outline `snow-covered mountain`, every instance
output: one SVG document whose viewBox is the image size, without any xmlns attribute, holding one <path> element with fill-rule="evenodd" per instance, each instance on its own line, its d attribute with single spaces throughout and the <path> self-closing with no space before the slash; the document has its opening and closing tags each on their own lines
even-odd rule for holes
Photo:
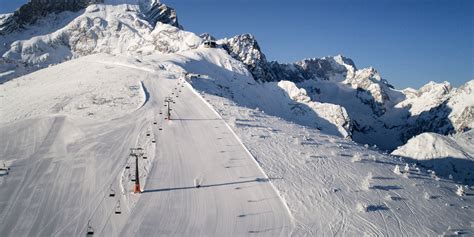
<svg viewBox="0 0 474 237">
<path fill-rule="evenodd" d="M 330 57 L 306 59 L 290 64 L 281 64 L 277 62 L 268 62 L 254 37 L 247 34 L 219 41 L 232 56 L 245 64 L 256 80 L 264 82 L 285 80 L 295 82 L 297 87 L 304 88 L 311 100 L 339 105 L 346 109 L 353 124 L 352 129 L 353 138 L 356 142 L 376 145 L 385 150 L 391 150 L 404 143 L 412 137 L 425 132 L 433 132 L 443 134 L 450 134 L 469 130 L 473 128 L 473 120 L 474 97 L 472 93 L 474 84 L 472 80 L 457 89 L 452 87 L 448 82 L 440 83 L 431 82 L 417 90 L 411 89 L 397 90 L 373 68 L 357 69 L 353 61 L 341 55 Z"/>
<path fill-rule="evenodd" d="M 204 40 L 216 40 L 209 34 L 200 35 L 183 30 L 173 9 L 154 0 L 56 1 L 32 0 L 14 13 L 0 16 L 0 160 L 0 234 L 8 236 L 43 235 L 85 235 L 88 227 L 93 227 L 97 235 L 124 236 L 152 236 L 165 235 L 188 236 L 265 236 L 390 235 L 394 236 L 472 234 L 473 198 L 472 190 L 473 150 L 472 134 L 474 105 L 472 93 L 474 80 L 456 89 L 447 83 L 429 83 L 420 89 L 395 90 L 374 68 L 358 69 L 352 60 L 341 55 L 303 60 L 288 64 L 267 61 L 256 39 L 250 34 L 217 40 L 218 48 L 208 48 L 203 45 Z M 141 159 L 139 168 L 143 194 L 130 193 L 135 161 L 128 149 L 142 145 L 147 159 Z M 171 121 L 166 118 L 164 98 L 173 97 Z M 386 150 L 397 149 L 390 155 L 365 144 L 376 145 Z"/>
<path fill-rule="evenodd" d="M 180 30 L 176 14 L 174 10 L 159 2 L 142 0 L 130 1 L 112 1 L 108 4 L 91 4 L 97 1 L 73 1 L 71 5 L 50 1 L 51 5 L 45 5 L 40 1 L 32 1 L 19 9 L 14 14 L 4 15 L 0 20 L 0 54 L 2 55 L 0 69 L 0 82 L 52 65 L 66 61 L 70 59 L 95 53 L 126 54 L 148 54 L 152 52 L 170 53 L 198 47 L 202 40 L 198 37 Z M 129 4 L 118 4 L 124 2 Z M 12 24 L 17 26 L 11 28 Z"/>
<path fill-rule="evenodd" d="M 445 136 L 434 133 L 424 133 L 412 138 L 404 145 L 395 149 L 391 154 L 411 159 L 415 162 L 425 167 L 425 168 L 435 170 L 437 174 L 457 180 L 461 180 L 462 182 L 470 185 L 474 184 L 474 172 L 471 164 L 474 163 L 474 146 L 472 146 L 474 141 L 474 131 L 471 130 L 465 133 L 459 134 L 452 136 Z"/>
</svg>

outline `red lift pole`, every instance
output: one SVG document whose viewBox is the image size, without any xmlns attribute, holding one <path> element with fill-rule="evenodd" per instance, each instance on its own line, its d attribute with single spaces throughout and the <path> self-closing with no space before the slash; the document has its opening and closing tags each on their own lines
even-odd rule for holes
<svg viewBox="0 0 474 237">
<path fill-rule="evenodd" d="M 136 156 L 136 165 L 135 174 L 135 178 L 134 193 L 139 193 L 141 192 L 139 178 L 139 173 L 138 160 L 138 156 Z"/>
<path fill-rule="evenodd" d="M 136 163 L 135 172 L 135 180 L 134 189 L 134 193 L 141 193 L 141 191 L 139 179 L 139 167 L 138 162 L 139 156 L 141 156 L 143 155 L 142 148 L 130 148 L 131 151 L 130 155 L 135 157 L 135 165 Z"/>
</svg>

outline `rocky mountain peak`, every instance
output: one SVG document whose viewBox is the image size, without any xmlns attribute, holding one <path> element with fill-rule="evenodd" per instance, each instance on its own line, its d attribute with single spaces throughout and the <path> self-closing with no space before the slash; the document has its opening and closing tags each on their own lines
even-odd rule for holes
<svg viewBox="0 0 474 237">
<path fill-rule="evenodd" d="M 55 14 L 66 11 L 76 12 L 86 8 L 90 5 L 95 4 L 113 4 L 117 3 L 126 4 L 134 4 L 139 6 L 143 14 L 153 27 L 158 22 L 169 24 L 182 29 L 178 22 L 177 15 L 175 10 L 163 4 L 156 0 L 136 0 L 112 1 L 110 2 L 106 0 L 64 0 L 60 1 L 56 0 L 31 0 L 19 8 L 13 14 L 3 15 L 0 19 L 0 35 L 5 35 L 12 32 L 23 29 L 25 26 L 36 23 L 40 17 L 44 17 L 50 14 Z"/>
<path fill-rule="evenodd" d="M 148 9 L 144 9 L 144 13 L 148 19 L 149 22 L 154 26 L 158 22 L 171 25 L 181 29 L 183 29 L 183 27 L 178 23 L 178 19 L 176 11 L 172 8 L 166 5 L 161 3 L 158 1 L 153 1 Z"/>
<path fill-rule="evenodd" d="M 220 42 L 232 57 L 244 63 L 252 74 L 256 80 L 263 81 L 274 81 L 277 79 L 270 68 L 265 56 L 262 52 L 258 43 L 254 36 L 250 34 L 242 34 L 229 39 L 225 39 Z"/>
<path fill-rule="evenodd" d="M 91 4 L 102 3 L 104 0 L 73 0 L 75 1 L 67 0 L 63 1 L 51 0 L 31 0 L 19 8 L 12 14 L 8 17 L 0 21 L 0 35 L 4 35 L 10 33 L 14 31 L 22 28 L 27 25 L 35 23 L 38 19 L 47 15 L 51 13 L 57 13 L 65 11 L 71 11 L 75 12 L 85 8 Z"/>
<path fill-rule="evenodd" d="M 439 95 L 444 95 L 448 94 L 452 91 L 453 87 L 452 86 L 449 82 L 445 81 L 441 83 L 438 83 L 431 81 L 430 82 L 423 86 L 418 90 L 418 94 L 420 95 L 426 93 L 434 94 Z"/>
</svg>

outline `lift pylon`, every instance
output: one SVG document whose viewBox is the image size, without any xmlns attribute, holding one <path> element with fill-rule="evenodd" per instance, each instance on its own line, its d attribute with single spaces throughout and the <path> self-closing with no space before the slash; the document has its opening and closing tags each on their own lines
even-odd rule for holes
<svg viewBox="0 0 474 237">
<path fill-rule="evenodd" d="M 142 148 L 131 148 L 130 151 L 131 149 L 130 155 L 134 157 L 135 157 L 135 178 L 134 189 L 134 193 L 141 193 L 140 183 L 139 178 L 139 170 L 138 161 L 139 157 L 142 157 L 144 153 Z"/>
<path fill-rule="evenodd" d="M 171 98 L 173 97 L 165 97 L 165 98 L 164 102 L 167 103 L 167 119 L 170 120 L 171 120 L 171 112 L 170 103 L 172 102 L 174 103 L 173 99 Z"/>
</svg>

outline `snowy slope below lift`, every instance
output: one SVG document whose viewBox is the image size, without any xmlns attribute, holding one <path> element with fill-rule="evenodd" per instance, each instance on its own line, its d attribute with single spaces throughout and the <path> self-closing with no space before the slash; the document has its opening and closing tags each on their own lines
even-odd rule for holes
<svg viewBox="0 0 474 237">
<path fill-rule="evenodd" d="M 433 133 L 423 133 L 411 139 L 404 145 L 398 148 L 390 154 L 407 158 L 427 168 L 434 170 L 437 174 L 445 176 L 463 183 L 473 185 L 474 183 L 474 131 L 470 131 L 463 133 L 450 136 L 445 136 Z"/>
</svg>

